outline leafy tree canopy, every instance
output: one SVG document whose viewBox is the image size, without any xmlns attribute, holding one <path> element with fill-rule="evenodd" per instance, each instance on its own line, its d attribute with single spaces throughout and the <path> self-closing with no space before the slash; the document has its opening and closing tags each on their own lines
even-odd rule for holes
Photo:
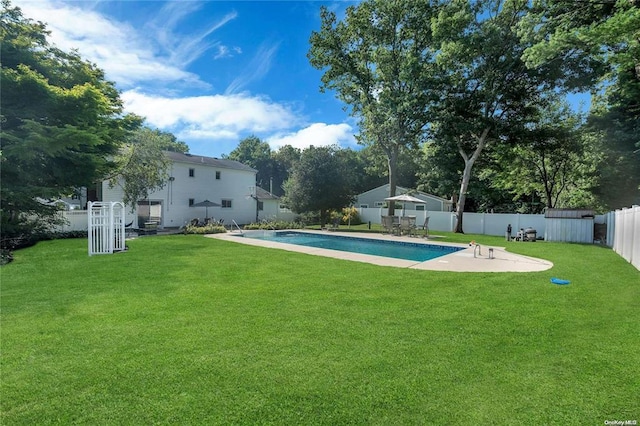
<svg viewBox="0 0 640 426">
<path fill-rule="evenodd" d="M 299 161 L 294 167 L 290 177 L 285 183 L 285 202 L 291 210 L 297 213 L 320 212 L 321 224 L 325 223 L 329 211 L 343 208 L 351 204 L 354 194 L 353 185 L 348 164 L 338 147 L 317 147 L 311 146 L 303 151 Z"/>
<path fill-rule="evenodd" d="M 588 138 L 602 160 L 599 169 L 598 183 L 594 190 L 595 195 L 610 208 L 624 207 L 640 201 L 640 115 L 640 2 L 635 0 L 575 1 L 571 0 L 535 0 L 530 12 L 519 27 L 522 38 L 532 43 L 523 56 L 530 67 L 543 67 L 553 62 L 561 73 L 557 81 L 559 86 L 567 90 L 590 90 L 594 98 L 587 128 Z"/>
<path fill-rule="evenodd" d="M 276 185 L 275 193 L 283 181 L 277 178 L 281 175 L 277 163 L 273 157 L 273 154 L 268 143 L 255 136 L 249 136 L 240 141 L 238 145 L 226 158 L 240 162 L 249 166 L 257 170 L 256 179 L 257 185 L 265 190 L 269 190 L 273 185 L 274 178 L 279 181 Z"/>
<path fill-rule="evenodd" d="M 343 101 L 360 123 L 359 141 L 366 145 L 373 145 L 387 156 L 388 172 L 391 195 L 395 195 L 397 183 L 398 158 L 404 150 L 417 147 L 423 138 L 428 119 L 426 112 L 433 99 L 433 91 L 429 90 L 432 74 L 428 71 L 433 65 L 433 52 L 431 48 L 431 22 L 435 10 L 429 1 L 419 0 L 402 2 L 382 0 L 367 0 L 357 5 L 348 7 L 343 21 L 338 21 L 336 15 L 324 6 L 321 10 L 321 30 L 312 34 L 310 40 L 311 47 L 308 56 L 313 67 L 325 71 L 322 77 L 323 89 L 335 90 L 337 97 Z M 393 204 L 389 212 L 393 215 Z"/>
<path fill-rule="evenodd" d="M 566 206 L 567 196 L 572 193 L 591 190 L 589 177 L 593 170 L 594 163 L 587 161 L 589 157 L 585 152 L 583 140 L 578 132 L 582 117 L 572 111 L 566 103 L 558 101 L 546 103 L 539 111 L 538 116 L 522 135 L 522 140 L 516 145 L 502 145 L 491 151 L 492 167 L 486 169 L 481 173 L 493 187 L 509 191 L 515 200 L 528 195 L 544 200 L 536 210 L 540 210 L 544 207 L 553 208 Z"/>
<path fill-rule="evenodd" d="M 523 39 L 529 46 L 523 56 L 529 66 L 542 68 L 553 62 L 555 71 L 553 75 L 559 86 L 571 90 L 585 89 L 592 90 L 601 79 L 612 82 L 620 75 L 632 71 L 637 77 L 640 71 L 640 3 L 634 0 L 579 1 L 573 0 L 534 0 L 528 14 L 519 24 L 519 30 Z"/>
<path fill-rule="evenodd" d="M 107 173 L 113 165 L 111 161 L 129 131 L 137 127 L 141 120 L 136 116 L 124 115 L 118 91 L 111 82 L 106 81 L 102 71 L 83 59 L 75 52 L 64 52 L 47 43 L 48 33 L 44 24 L 25 18 L 19 8 L 12 7 L 7 0 L 3 0 L 0 24 L 0 55 L 2 62 L 0 110 L 2 129 L 1 174 L 2 182 L 2 205 L 1 216 L 3 239 L 29 234 L 55 220 L 56 216 L 51 208 L 38 202 L 36 198 L 56 198 L 72 193 L 74 188 L 92 185 Z"/>
<path fill-rule="evenodd" d="M 502 2 L 492 1 L 453 1 L 442 6 L 437 18 L 432 24 L 437 54 L 439 100 L 431 111 L 433 119 L 433 141 L 449 150 L 455 148 L 464 161 L 458 199 L 456 232 L 463 232 L 463 214 L 474 164 L 489 144 L 521 141 L 519 136 L 531 122 L 538 106 L 544 101 L 544 91 L 550 87 L 547 70 L 528 68 L 521 58 L 525 48 L 514 29 L 525 13 L 526 3 L 516 0 Z"/>
<path fill-rule="evenodd" d="M 124 190 L 123 202 L 134 209 L 138 201 L 148 198 L 149 193 L 163 188 L 166 184 L 169 176 L 168 172 L 171 162 L 163 153 L 163 151 L 188 152 L 188 147 L 185 143 L 177 141 L 174 135 L 145 127 L 135 130 L 129 137 L 115 158 L 115 173 L 109 180 L 111 186 L 120 185 Z"/>
</svg>

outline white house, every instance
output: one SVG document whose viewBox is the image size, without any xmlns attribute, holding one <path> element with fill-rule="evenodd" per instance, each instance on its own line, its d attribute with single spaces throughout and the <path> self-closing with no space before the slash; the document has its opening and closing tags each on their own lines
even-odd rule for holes
<svg viewBox="0 0 640 426">
<path fill-rule="evenodd" d="M 426 202 L 426 204 L 420 204 L 408 203 L 404 206 L 407 211 L 411 210 L 416 211 L 441 211 L 448 212 L 452 210 L 452 201 L 430 194 L 419 191 L 411 195 Z M 387 205 L 387 201 L 383 201 L 390 196 L 390 185 L 386 184 L 357 195 L 356 207 L 361 208 L 380 208 Z M 395 195 L 406 194 L 409 190 L 403 187 L 397 186 Z"/>
<path fill-rule="evenodd" d="M 210 218 L 223 219 L 225 224 L 230 224 L 234 219 L 239 225 L 255 222 L 258 211 L 258 200 L 255 195 L 256 177 L 256 170 L 237 161 L 165 151 L 172 163 L 169 170 L 169 179 L 163 189 L 151 193 L 147 199 L 139 201 L 133 211 L 127 206 L 127 223 L 134 220 L 134 227 L 142 228 L 145 222 L 152 221 L 157 223 L 159 227 L 180 227 L 196 217 L 203 221 L 206 216 Z M 99 185 L 97 198 L 102 201 L 121 201 L 123 197 L 123 189 L 119 184 L 111 188 L 106 180 Z M 219 206 L 205 208 L 192 206 L 206 200 L 219 204 Z"/>
<path fill-rule="evenodd" d="M 258 201 L 258 220 L 271 220 L 273 219 L 281 221 L 287 221 L 289 222 L 294 220 L 296 215 L 289 209 L 281 203 L 280 198 L 270 192 L 259 187 L 256 187 L 256 193 L 255 195 Z"/>
</svg>

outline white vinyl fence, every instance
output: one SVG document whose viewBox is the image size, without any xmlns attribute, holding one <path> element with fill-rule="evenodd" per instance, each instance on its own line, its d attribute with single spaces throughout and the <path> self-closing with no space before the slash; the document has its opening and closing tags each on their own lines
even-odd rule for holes
<svg viewBox="0 0 640 426">
<path fill-rule="evenodd" d="M 595 217 L 593 223 L 606 223 L 606 243 L 620 255 L 640 270 L 640 206 L 634 206 L 630 208 L 619 210 Z M 545 236 L 547 232 L 558 231 L 553 227 L 558 226 L 555 222 L 551 223 L 541 214 L 464 213 L 463 229 L 467 233 L 482 234 L 500 236 L 504 236 L 510 223 L 514 235 L 520 229 L 532 228 L 536 230 L 538 236 Z M 424 223 L 425 217 L 429 216 L 429 229 L 436 231 L 453 231 L 456 224 L 456 214 L 451 212 L 419 211 L 411 210 L 411 215 L 416 215 L 416 222 L 419 227 Z M 72 210 L 62 212 L 69 223 L 61 227 L 60 231 L 81 230 L 88 230 L 88 214 L 86 210 Z M 380 223 L 382 215 L 387 215 L 387 208 L 358 208 L 362 222 Z M 402 214 L 402 210 L 397 210 L 397 214 Z M 568 226 L 571 221 L 563 221 Z M 567 241 L 573 241 L 571 237 L 567 237 Z"/>
<path fill-rule="evenodd" d="M 614 226 L 609 226 L 608 231 L 607 242 L 614 250 L 617 253 L 640 270 L 640 206 L 633 206 L 633 207 L 612 212 L 607 215 L 608 223 Z"/>
<path fill-rule="evenodd" d="M 66 219 L 66 223 L 60 226 L 57 230 L 61 232 L 76 231 L 87 231 L 88 227 L 88 210 L 70 210 L 60 212 L 64 219 Z"/>
<path fill-rule="evenodd" d="M 520 229 L 532 228 L 536 230 L 538 236 L 544 235 L 545 229 L 545 219 L 543 214 L 513 214 L 491 213 L 470 213 L 466 212 L 463 217 L 463 228 L 465 233 L 482 234 L 486 235 L 503 236 L 506 234 L 507 228 L 511 224 L 513 236 Z M 456 214 L 452 212 L 426 211 L 419 211 L 411 210 L 410 214 L 416 216 L 416 223 L 419 227 L 424 223 L 426 216 L 429 216 L 429 229 L 437 231 L 454 231 L 456 224 Z M 382 215 L 387 215 L 387 208 L 360 208 L 359 212 L 361 219 L 365 222 L 380 223 Z M 402 210 L 396 210 L 397 214 L 402 215 Z"/>
<path fill-rule="evenodd" d="M 555 235 L 552 239 L 556 241 L 579 242 L 589 243 L 593 241 L 594 235 L 593 230 L 594 224 L 606 224 L 606 242 L 617 253 L 640 270 L 640 206 L 633 206 L 632 208 L 624 209 L 597 216 L 593 219 L 580 221 L 580 227 L 572 220 L 556 220 L 547 218 L 542 214 L 537 215 L 529 214 L 473 213 L 464 213 L 463 224 L 464 233 L 504 236 L 508 227 L 511 223 L 513 235 L 520 229 L 532 228 L 536 230 L 538 236 L 546 236 Z M 411 211 L 411 215 L 416 215 L 416 222 L 419 226 L 423 224 L 426 216 L 429 215 L 429 229 L 435 231 L 454 231 L 456 223 L 456 216 L 454 212 Z M 365 222 L 380 223 L 382 215 L 387 215 L 387 208 L 359 208 L 360 218 Z M 397 214 L 402 215 L 402 210 L 396 210 Z"/>
</svg>

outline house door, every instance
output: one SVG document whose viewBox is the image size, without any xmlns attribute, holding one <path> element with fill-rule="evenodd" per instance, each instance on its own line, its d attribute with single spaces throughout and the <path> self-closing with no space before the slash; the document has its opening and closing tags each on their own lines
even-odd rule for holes
<svg viewBox="0 0 640 426">
<path fill-rule="evenodd" d="M 162 226 L 162 201 L 156 200 L 139 200 L 137 208 L 138 228 L 144 228 L 145 223 L 150 222 L 155 222 L 158 226 Z"/>
</svg>

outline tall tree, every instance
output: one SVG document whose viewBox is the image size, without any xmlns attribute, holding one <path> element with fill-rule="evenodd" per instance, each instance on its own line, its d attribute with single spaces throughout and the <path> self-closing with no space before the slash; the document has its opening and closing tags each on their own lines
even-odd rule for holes
<svg viewBox="0 0 640 426">
<path fill-rule="evenodd" d="M 417 174 L 417 181 L 416 188 L 422 191 L 442 196 L 447 198 L 451 198 L 456 194 L 460 186 L 461 172 L 464 167 L 464 162 L 457 150 L 457 146 L 453 143 L 446 144 L 447 139 L 443 139 L 437 143 L 433 140 L 427 141 L 421 148 L 421 162 Z"/>
<path fill-rule="evenodd" d="M 369 145 L 356 152 L 362 164 L 360 168 L 361 175 L 359 179 L 363 182 L 362 192 L 382 185 L 388 182 L 388 163 L 386 155 L 374 145 Z M 422 151 L 417 149 L 408 149 L 403 151 L 398 155 L 397 166 L 397 186 L 408 188 L 416 188 L 418 181 L 418 175 L 423 159 Z"/>
<path fill-rule="evenodd" d="M 573 0 L 534 0 L 528 13 L 518 25 L 520 35 L 528 46 L 523 56 L 529 66 L 536 67 L 544 67 L 553 62 L 553 72 L 550 76 L 561 87 L 567 90 L 593 90 L 596 85 L 604 81 L 618 83 L 623 76 L 633 76 L 622 83 L 635 86 L 640 78 L 640 3 L 636 0 L 579 1 Z"/>
<path fill-rule="evenodd" d="M 102 71 L 83 59 L 75 52 L 63 52 L 47 43 L 48 33 L 44 25 L 25 18 L 19 8 L 12 7 L 7 0 L 3 0 L 0 23 L 0 55 L 2 62 L 0 107 L 2 131 L 1 171 L 2 187 L 1 223 L 3 236 L 3 245 L 11 239 L 27 236 L 48 225 L 57 218 L 53 209 L 38 202 L 38 198 L 56 198 L 73 192 L 74 188 L 92 185 L 107 173 L 112 164 L 110 160 L 126 137 L 128 131 L 141 123 L 138 117 L 124 115 L 119 94 L 111 82 L 106 81 Z"/>
<path fill-rule="evenodd" d="M 340 154 L 340 150 L 336 147 L 316 147 L 312 146 L 302 151 L 299 162 L 295 165 L 290 178 L 284 183 L 285 191 L 284 201 L 291 210 L 297 213 L 320 212 L 321 225 L 326 223 L 329 211 L 342 208 L 349 205 L 352 201 L 354 196 L 353 183 L 350 177 L 350 171 L 344 156 Z"/>
<path fill-rule="evenodd" d="M 270 190 L 272 179 L 276 171 L 276 165 L 272 156 L 272 152 L 268 143 L 255 136 L 249 136 L 240 141 L 238 145 L 226 158 L 240 162 L 257 170 L 256 181 L 258 186 L 266 190 Z"/>
<path fill-rule="evenodd" d="M 493 168 L 484 172 L 492 186 L 509 191 L 515 199 L 525 196 L 530 198 L 540 194 L 544 202 L 544 207 L 555 208 L 561 206 L 568 207 L 566 194 L 570 191 L 589 190 L 586 176 L 590 166 L 585 160 L 584 145 L 579 130 L 581 119 L 579 115 L 571 110 L 567 104 L 558 100 L 547 104 L 541 109 L 535 122 L 523 132 L 521 141 L 515 146 L 498 146 L 489 154 L 494 161 Z"/>
<path fill-rule="evenodd" d="M 189 146 L 185 142 L 177 140 L 176 136 L 169 132 L 159 130 L 159 129 L 152 130 L 147 127 L 147 130 L 151 130 L 153 134 L 153 136 L 157 138 L 160 150 L 176 152 L 181 153 L 189 153 Z"/>
<path fill-rule="evenodd" d="M 551 63 L 555 64 L 559 74 L 555 76 L 559 86 L 566 90 L 589 90 L 595 98 L 586 130 L 590 132 L 589 138 L 596 142 L 596 148 L 603 160 L 599 169 L 599 185 L 593 191 L 608 208 L 617 208 L 640 202 L 640 3 L 636 0 L 579 1 L 569 0 L 534 0 L 532 9 L 520 26 L 521 35 L 531 46 L 523 53 L 528 65 L 534 67 L 543 67 Z"/>
<path fill-rule="evenodd" d="M 603 102 L 596 101 L 584 130 L 585 136 L 591 144 L 592 154 L 596 157 L 598 164 L 596 176 L 597 182 L 593 189 L 594 194 L 602 205 L 609 209 L 617 209 L 640 203 L 640 118 L 635 118 L 631 110 L 624 105 L 608 105 Z M 640 89 L 636 94 L 636 99 L 640 99 Z"/>
<path fill-rule="evenodd" d="M 309 57 L 311 65 L 324 71 L 321 90 L 335 90 L 338 98 L 343 101 L 360 123 L 359 143 L 373 145 L 385 154 L 388 164 L 388 174 L 391 196 L 396 195 L 398 160 L 404 150 L 417 147 L 422 139 L 428 119 L 426 112 L 432 100 L 430 68 L 433 64 L 430 23 L 435 13 L 429 1 L 419 0 L 402 1 L 366 0 L 356 6 L 348 6 L 344 20 L 338 21 L 335 14 L 325 7 L 321 7 L 321 30 L 311 34 Z M 393 214 L 394 207 L 391 203 L 388 214 Z"/>
<path fill-rule="evenodd" d="M 432 25 L 438 53 L 436 59 L 441 77 L 439 102 L 432 111 L 434 140 L 438 143 L 454 146 L 464 161 L 458 196 L 456 232 L 463 232 L 463 215 L 473 167 L 488 144 L 497 141 L 518 140 L 514 135 L 528 124 L 545 87 L 544 70 L 527 68 L 521 57 L 525 47 L 515 33 L 515 27 L 524 14 L 526 2 L 518 0 L 469 2 L 465 0 L 457 0 L 444 5 Z"/>
<path fill-rule="evenodd" d="M 301 154 L 301 150 L 290 145 L 284 145 L 274 152 L 272 152 L 272 157 L 275 163 L 275 171 L 273 176 L 273 180 L 270 184 L 269 191 L 278 196 L 284 195 L 284 184 L 291 174 L 295 166 L 300 159 Z"/>
<path fill-rule="evenodd" d="M 144 127 L 135 131 L 128 137 L 126 142 L 115 157 L 116 166 L 112 176 L 109 180 L 111 186 L 120 185 L 124 191 L 123 202 L 134 210 L 139 201 L 147 198 L 150 193 L 163 188 L 166 184 L 169 177 L 168 170 L 171 163 L 168 157 L 164 155 L 163 151 L 187 152 L 188 148 L 186 144 L 177 141 L 173 134 Z"/>
</svg>

